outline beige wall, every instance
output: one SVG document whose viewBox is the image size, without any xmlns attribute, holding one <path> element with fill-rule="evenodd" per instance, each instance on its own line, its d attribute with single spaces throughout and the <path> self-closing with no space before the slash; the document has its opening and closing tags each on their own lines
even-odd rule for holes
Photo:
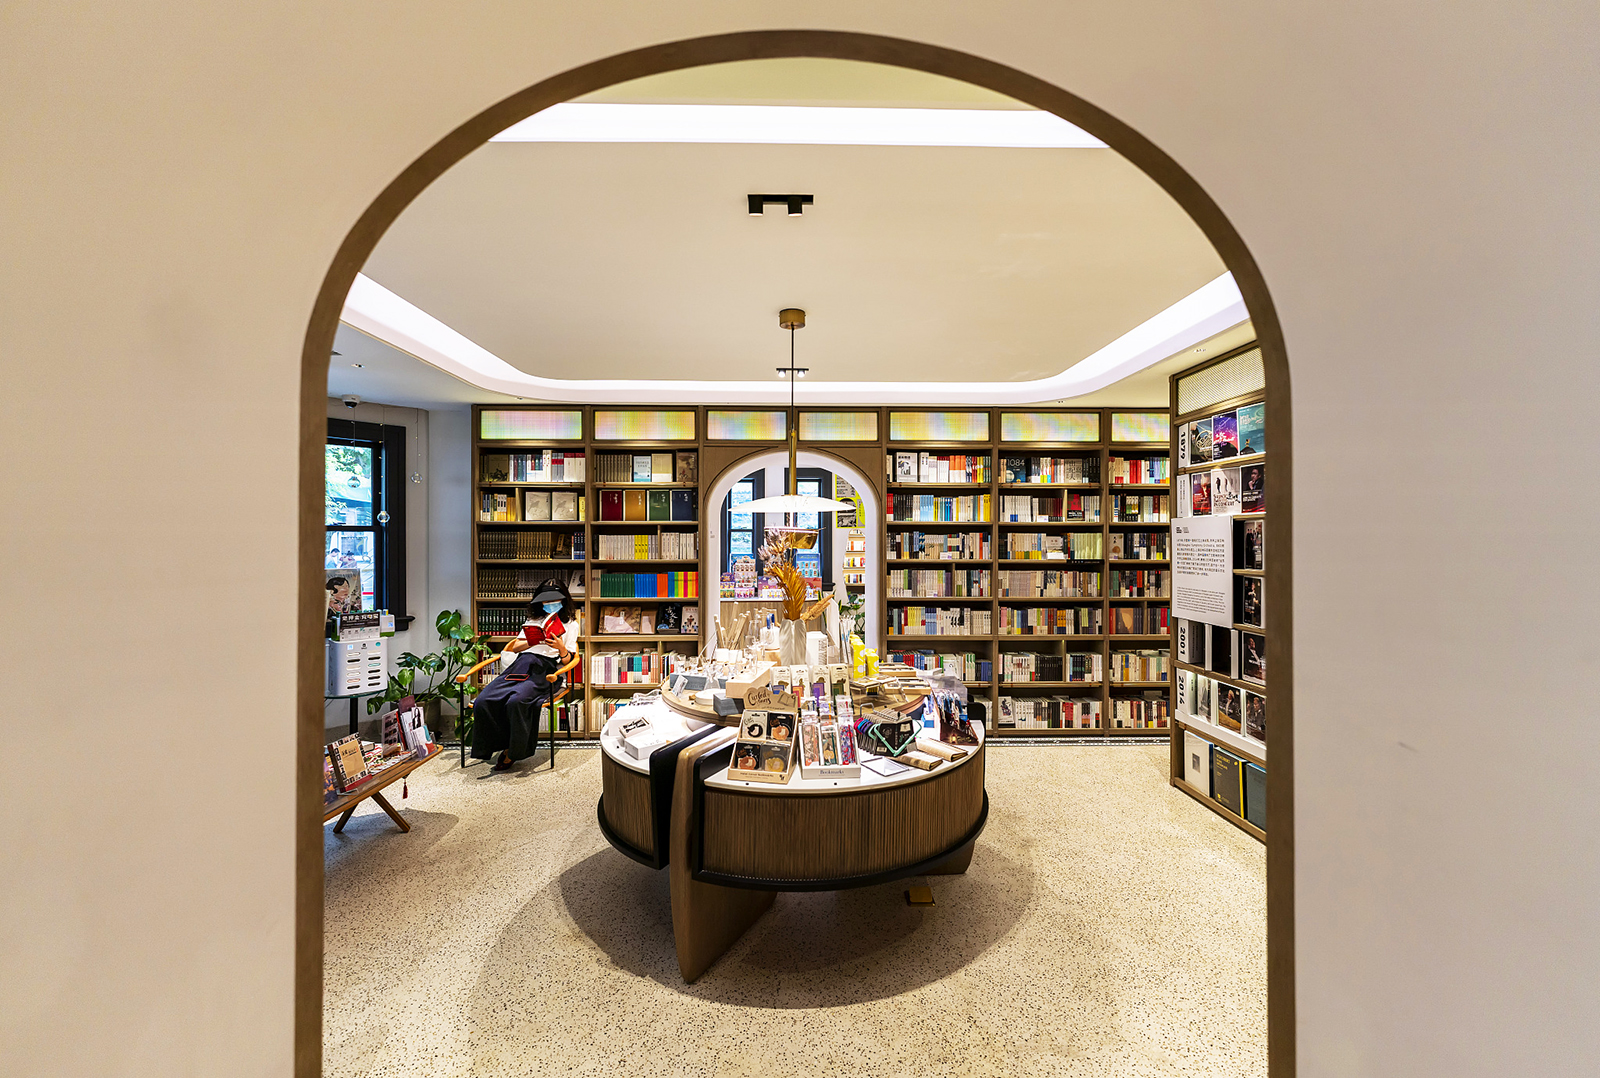
<svg viewBox="0 0 1600 1078">
<path fill-rule="evenodd" d="M 314 295 L 338 242 L 375 194 L 425 147 L 482 107 L 548 74 L 637 45 L 727 30 L 803 25 L 901 35 L 977 53 L 1054 81 L 1129 122 L 1187 167 L 1236 224 L 1266 272 L 1288 337 L 1296 402 L 1300 1051 L 1303 1075 L 1577 1074 L 1593 1067 L 1600 961 L 1596 842 L 1594 487 L 1597 257 L 1595 20 L 1593 0 L 1376 4 L 995 2 L 738 2 L 212 4 L 59 2 L 10 8 L 0 20 L 1 234 L 4 639 L 12 764 L 0 789 L 6 833 L 0 882 L 0 1073 L 286 1075 L 290 1064 L 297 359 Z"/>
</svg>

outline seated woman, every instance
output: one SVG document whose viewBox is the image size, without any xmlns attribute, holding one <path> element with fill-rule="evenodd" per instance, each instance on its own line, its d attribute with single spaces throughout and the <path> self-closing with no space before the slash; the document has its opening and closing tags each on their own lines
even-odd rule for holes
<svg viewBox="0 0 1600 1078">
<path fill-rule="evenodd" d="M 557 690 L 559 678 L 554 672 L 570 658 L 576 646 L 578 631 L 575 607 L 564 583 L 549 579 L 541 584 L 530 604 L 522 635 L 508 644 L 504 653 L 517 655 L 513 663 L 475 697 L 471 754 L 475 759 L 495 759 L 494 770 L 504 771 L 536 748 L 541 705 Z"/>
</svg>

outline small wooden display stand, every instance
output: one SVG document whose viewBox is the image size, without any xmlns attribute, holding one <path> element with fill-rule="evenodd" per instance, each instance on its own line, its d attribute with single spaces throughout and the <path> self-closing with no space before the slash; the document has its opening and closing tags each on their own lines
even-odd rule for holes
<svg viewBox="0 0 1600 1078">
<path fill-rule="evenodd" d="M 392 767 L 339 797 L 325 806 L 324 823 L 338 815 L 338 821 L 333 830 L 337 833 L 341 833 L 361 801 L 370 797 L 384 810 L 402 832 L 409 832 L 411 828 L 409 824 L 382 794 L 382 790 L 397 780 L 405 777 L 436 757 L 444 750 L 436 744 L 426 757 Z"/>
</svg>

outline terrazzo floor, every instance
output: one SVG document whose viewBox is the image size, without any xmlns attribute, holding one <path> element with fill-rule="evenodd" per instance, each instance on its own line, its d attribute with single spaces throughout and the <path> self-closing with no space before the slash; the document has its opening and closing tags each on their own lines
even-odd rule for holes
<svg viewBox="0 0 1600 1078">
<path fill-rule="evenodd" d="M 390 798 L 414 826 L 402 835 L 369 800 L 339 836 L 326 826 L 325 1074 L 334 1076 L 600 1075 L 735 1076 L 828 1075 L 1258 1076 L 1266 1074 L 1265 860 L 1263 847 L 1166 784 L 1166 746 L 995 747 L 988 756 L 991 814 L 968 873 L 838 893 L 786 894 L 698 983 L 683 985 L 673 951 L 667 880 L 610 849 L 594 820 L 601 783 L 597 751 L 563 748 L 552 773 L 542 755 L 506 775 L 456 767 L 453 754 L 412 776 L 409 799 Z M 906 885 L 930 884 L 938 905 L 914 910 L 902 898 Z"/>
</svg>

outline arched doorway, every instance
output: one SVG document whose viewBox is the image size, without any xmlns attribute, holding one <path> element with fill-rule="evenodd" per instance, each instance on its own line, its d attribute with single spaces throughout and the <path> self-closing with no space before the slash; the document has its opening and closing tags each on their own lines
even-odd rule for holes
<svg viewBox="0 0 1600 1078">
<path fill-rule="evenodd" d="M 877 481 L 848 460 L 834 454 L 803 448 L 798 453 L 799 468 L 818 468 L 844 475 L 860 495 L 867 520 L 876 520 L 882 517 L 882 497 Z M 881 586 L 878 581 L 884 558 L 877 528 L 865 528 L 868 566 L 863 638 L 870 646 L 881 647 L 882 637 L 881 612 Z M 728 465 L 717 475 L 707 494 L 707 506 L 720 506 L 735 484 L 747 474 L 759 469 L 787 467 L 787 450 L 774 449 L 742 458 Z M 714 515 L 708 531 L 708 555 L 714 565 L 721 557 L 727 538 L 722 532 L 720 517 Z M 717 619 L 720 601 L 715 594 L 707 599 L 708 619 Z"/>
<path fill-rule="evenodd" d="M 1268 474 L 1268 497 L 1274 505 L 1274 555 L 1266 574 L 1280 629 L 1269 642 L 1268 660 L 1278 687 L 1271 703 L 1275 762 L 1268 779 L 1268 811 L 1275 823 L 1267 841 L 1268 1031 L 1270 1072 L 1279 1078 L 1294 1074 L 1293 662 L 1292 431 L 1289 371 L 1282 333 L 1265 280 L 1243 240 L 1215 202 L 1180 165 L 1133 128 L 1070 92 L 1020 71 L 970 54 L 896 38 L 836 31 L 770 30 L 711 36 L 663 44 L 608 57 L 549 78 L 484 109 L 424 152 L 373 201 L 343 241 L 316 297 L 302 355 L 298 721 L 296 832 L 296 1061 L 299 1075 L 319 1075 L 321 1042 L 323 865 L 319 843 L 323 578 L 322 467 L 327 369 L 341 310 L 357 273 L 385 231 L 425 187 L 500 131 L 550 106 L 627 80 L 707 64 L 767 58 L 816 57 L 902 66 L 969 82 L 1055 114 L 1099 138 L 1159 184 L 1194 220 L 1234 276 L 1257 331 L 1266 373 L 1268 438 L 1279 450 L 1280 463 Z"/>
</svg>

